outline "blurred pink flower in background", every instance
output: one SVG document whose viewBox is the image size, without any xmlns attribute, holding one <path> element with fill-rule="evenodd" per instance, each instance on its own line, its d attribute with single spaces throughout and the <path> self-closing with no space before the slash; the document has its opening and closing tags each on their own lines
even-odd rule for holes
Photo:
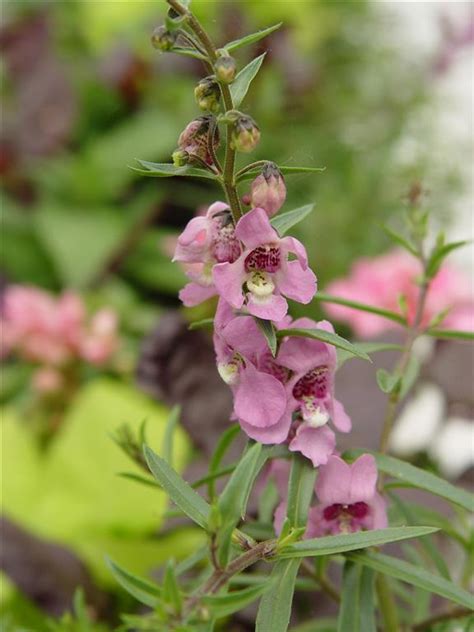
<svg viewBox="0 0 474 632">
<path fill-rule="evenodd" d="M 117 347 L 117 316 L 111 309 L 98 310 L 92 318 L 88 318 L 83 300 L 76 294 L 67 291 L 58 297 L 35 287 L 12 285 L 5 291 L 0 319 L 1 331 L 0 350 L 2 357 L 13 351 L 24 359 L 50 367 L 61 367 L 79 358 L 95 365 L 105 364 Z M 38 372 L 33 381 L 40 391 L 50 391 L 53 386 L 58 384 L 56 377 L 51 370 Z"/>
<path fill-rule="evenodd" d="M 401 314 L 399 299 L 403 296 L 406 303 L 408 322 L 413 322 L 420 289 L 417 280 L 421 273 L 421 263 L 405 251 L 397 249 L 372 259 L 362 258 L 354 264 L 348 277 L 334 281 L 327 288 L 328 294 L 396 312 Z M 441 324 L 446 329 L 474 330 L 474 294 L 472 284 L 461 272 L 449 264 L 444 264 L 432 281 L 428 292 L 422 325 L 426 327 L 437 314 L 449 309 Z M 327 303 L 324 308 L 331 317 L 349 324 L 357 335 L 364 337 L 376 336 L 384 331 L 398 327 L 396 323 L 379 316 L 341 305 Z"/>
</svg>

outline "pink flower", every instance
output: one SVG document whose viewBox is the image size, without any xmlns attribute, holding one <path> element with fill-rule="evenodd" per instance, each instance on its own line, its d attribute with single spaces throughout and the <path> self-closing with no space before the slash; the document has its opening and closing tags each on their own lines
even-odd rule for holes
<svg viewBox="0 0 474 632">
<path fill-rule="evenodd" d="M 240 244 L 235 234 L 232 218 L 228 205 L 222 202 L 216 202 L 209 207 L 205 216 L 199 216 L 191 219 L 179 237 L 173 261 L 184 262 L 188 276 L 193 280 L 180 291 L 180 297 L 185 306 L 194 306 L 215 295 L 217 292 L 213 282 L 212 270 L 215 264 L 225 262 L 233 262 L 237 260 L 241 252 Z"/>
<path fill-rule="evenodd" d="M 376 489 L 377 477 L 377 470 L 375 460 L 372 455 L 363 454 L 351 466 L 337 456 L 331 456 L 326 464 L 320 468 L 316 485 L 316 491 L 320 504 L 310 510 L 308 527 L 306 537 L 313 537 L 366 530 L 384 528 L 388 525 L 385 502 Z"/>
<path fill-rule="evenodd" d="M 213 279 L 218 292 L 233 308 L 240 309 L 245 306 L 249 314 L 268 320 L 280 321 L 287 313 L 288 305 L 284 296 L 302 303 L 309 303 L 316 292 L 316 277 L 308 266 L 306 251 L 299 241 L 291 237 L 280 238 L 270 223 L 267 215 L 263 209 L 257 208 L 244 215 L 239 221 L 235 229 L 235 235 L 244 245 L 244 251 L 235 261 L 216 264 L 213 269 Z M 289 260 L 290 253 L 296 255 L 296 260 Z"/>
<path fill-rule="evenodd" d="M 405 251 L 396 249 L 384 255 L 371 259 L 362 259 L 354 264 L 349 277 L 335 281 L 327 287 L 328 294 L 386 309 L 400 314 L 399 297 L 404 296 L 407 306 L 407 316 L 409 324 L 413 322 L 420 290 L 417 281 L 421 273 L 421 263 Z M 474 330 L 474 298 L 471 284 L 460 272 L 448 264 L 444 264 L 431 282 L 428 292 L 422 325 L 426 327 L 436 315 L 445 310 L 450 310 L 441 325 L 448 327 L 461 326 L 468 330 Z M 324 308 L 332 317 L 349 324 L 357 335 L 365 337 L 375 336 L 386 330 L 398 327 L 396 323 L 376 315 L 353 309 L 345 306 L 327 303 Z M 459 314 L 459 321 L 454 315 Z"/>
<path fill-rule="evenodd" d="M 98 311 L 93 317 L 91 321 L 87 332 L 83 334 L 79 344 L 79 354 L 88 362 L 95 365 L 101 365 L 105 363 L 115 351 L 118 345 L 117 330 L 118 323 L 116 313 L 110 309 L 105 308 Z"/>
<path fill-rule="evenodd" d="M 283 341 L 277 356 L 278 364 L 290 370 L 292 374 L 286 385 L 288 398 L 295 422 L 293 435 L 290 439 L 289 450 L 300 452 L 312 461 L 315 467 L 326 463 L 335 448 L 336 440 L 334 432 L 327 425 L 330 420 L 339 432 L 349 432 L 351 428 L 351 421 L 340 402 L 335 399 L 334 394 L 337 359 L 334 347 L 318 340 L 295 337 L 289 337 Z M 310 319 L 303 318 L 295 321 L 290 327 L 313 329 L 321 329 L 331 332 L 335 331 L 328 321 L 315 322 Z"/>
<path fill-rule="evenodd" d="M 267 163 L 263 168 L 261 174 L 256 177 L 251 186 L 250 202 L 254 208 L 263 208 L 269 217 L 275 215 L 284 203 L 286 198 L 286 188 L 284 179 L 278 167 L 273 163 Z"/>
</svg>

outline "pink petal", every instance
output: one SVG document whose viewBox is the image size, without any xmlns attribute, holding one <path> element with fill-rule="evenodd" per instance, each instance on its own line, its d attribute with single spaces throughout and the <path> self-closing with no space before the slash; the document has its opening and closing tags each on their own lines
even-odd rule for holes
<svg viewBox="0 0 474 632">
<path fill-rule="evenodd" d="M 277 281 L 277 286 L 280 292 L 291 299 L 305 304 L 309 303 L 313 298 L 317 289 L 316 277 L 310 268 L 303 269 L 297 260 L 286 262 L 275 276 Z"/>
<path fill-rule="evenodd" d="M 299 428 L 296 435 L 289 445 L 289 450 L 294 452 L 299 451 L 306 457 L 310 459 L 315 467 L 326 464 L 329 458 L 334 451 L 336 442 L 334 433 L 326 426 L 315 428 L 302 424 Z"/>
<path fill-rule="evenodd" d="M 245 368 L 240 371 L 239 382 L 235 392 L 234 403 L 234 409 L 238 418 L 250 425 L 260 428 L 265 428 L 275 425 L 283 415 L 286 407 L 286 394 L 284 386 L 274 377 L 266 373 L 260 372 L 248 361 Z"/>
<path fill-rule="evenodd" d="M 263 300 L 256 301 L 252 294 L 248 293 L 247 311 L 251 314 L 265 320 L 271 320 L 278 321 L 282 319 L 286 316 L 288 309 L 287 301 L 282 296 L 273 294 L 263 301 Z"/>
<path fill-rule="evenodd" d="M 244 244 L 249 249 L 253 249 L 263 244 L 279 242 L 278 232 L 271 226 L 269 219 L 264 209 L 260 208 L 255 208 L 244 215 L 238 222 L 235 230 L 235 234 Z"/>
<path fill-rule="evenodd" d="M 278 355 L 278 363 L 296 372 L 300 375 L 318 366 L 329 363 L 330 357 L 328 349 L 329 345 L 317 340 L 301 337 L 291 337 L 284 340 L 280 348 Z"/>
<path fill-rule="evenodd" d="M 280 242 L 286 252 L 290 252 L 295 254 L 302 268 L 306 270 L 308 266 L 308 261 L 307 254 L 306 250 L 304 246 L 300 241 L 293 237 L 289 236 L 283 238 Z"/>
<path fill-rule="evenodd" d="M 274 521 L 273 523 L 276 534 L 279 536 L 281 532 L 286 516 L 287 509 L 287 505 L 286 501 L 282 501 L 277 507 L 274 513 Z"/>
<path fill-rule="evenodd" d="M 210 244 L 210 240 L 209 221 L 203 217 L 195 217 L 189 221 L 184 230 L 178 238 L 178 241 L 173 259 L 173 261 L 191 262 L 201 262 L 206 251 Z"/>
<path fill-rule="evenodd" d="M 323 515 L 324 507 L 320 505 L 310 508 L 308 515 L 308 521 L 307 528 L 305 534 L 305 538 L 311 538 L 325 536 L 327 528 L 326 522 Z"/>
<path fill-rule="evenodd" d="M 216 295 L 216 289 L 214 285 L 207 286 L 203 286 L 196 283 L 188 283 L 179 293 L 179 297 L 180 299 L 186 307 L 192 307 L 199 304 L 208 299 Z"/>
<path fill-rule="evenodd" d="M 371 502 L 371 506 L 373 514 L 373 522 L 372 529 L 382 529 L 388 527 L 388 522 L 386 502 L 380 494 L 376 493 L 374 497 Z"/>
<path fill-rule="evenodd" d="M 364 454 L 357 459 L 350 467 L 351 471 L 350 498 L 350 502 L 360 502 L 358 501 L 368 502 L 373 498 L 376 491 L 377 473 L 377 469 L 375 460 L 373 456 L 369 454 Z"/>
<path fill-rule="evenodd" d="M 222 330 L 222 335 L 226 342 L 236 351 L 248 358 L 264 353 L 268 347 L 265 339 L 255 320 L 250 316 L 246 316 L 240 315 L 233 318 Z"/>
<path fill-rule="evenodd" d="M 217 201 L 210 205 L 207 211 L 206 216 L 207 218 L 212 219 L 216 214 L 229 209 L 229 205 L 226 203 L 219 201 Z"/>
<path fill-rule="evenodd" d="M 242 288 L 245 278 L 244 264 L 245 258 L 243 255 L 233 263 L 228 262 L 217 264 L 213 267 L 213 279 L 219 295 L 223 298 L 233 307 L 237 309 L 241 308 L 244 302 L 244 296 Z"/>
<path fill-rule="evenodd" d="M 277 444 L 281 444 L 287 439 L 292 420 L 291 415 L 291 410 L 287 409 L 277 423 L 266 428 L 260 428 L 247 423 L 243 420 L 240 420 L 241 427 L 248 436 L 256 441 L 266 445 Z"/>
<path fill-rule="evenodd" d="M 214 330 L 220 332 L 235 316 L 234 311 L 230 305 L 223 299 L 219 298 L 214 319 Z"/>
<path fill-rule="evenodd" d="M 327 464 L 320 468 L 318 478 L 316 484 L 316 491 L 318 498 L 322 504 L 330 505 L 335 503 L 346 504 L 352 502 L 351 497 L 351 469 L 349 465 L 339 457 L 334 455 L 329 457 Z"/>
<path fill-rule="evenodd" d="M 346 412 L 343 405 L 337 400 L 333 400 L 333 412 L 332 421 L 335 427 L 341 432 L 349 432 L 352 427 L 352 423 L 350 418 Z"/>
</svg>

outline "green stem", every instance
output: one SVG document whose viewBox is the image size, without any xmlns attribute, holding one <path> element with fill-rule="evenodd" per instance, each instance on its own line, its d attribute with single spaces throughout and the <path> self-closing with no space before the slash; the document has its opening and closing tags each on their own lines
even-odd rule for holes
<svg viewBox="0 0 474 632">
<path fill-rule="evenodd" d="M 380 610 L 383 618 L 385 632 L 398 632 L 400 628 L 399 625 L 398 616 L 395 603 L 388 584 L 387 579 L 384 575 L 379 574 L 376 579 L 376 586 Z"/>
<path fill-rule="evenodd" d="M 242 211 L 234 177 L 235 161 L 235 151 L 231 146 L 231 139 L 233 123 L 229 122 L 226 128 L 226 148 L 222 182 L 232 214 L 235 224 L 242 215 Z M 217 58 L 216 48 L 205 30 L 195 16 L 187 9 L 181 5 L 178 0 L 167 0 L 168 4 L 180 15 L 185 16 L 189 27 L 196 36 L 204 48 L 208 56 L 211 63 L 215 62 Z M 232 97 L 229 86 L 220 82 L 220 87 L 226 112 L 234 109 Z"/>
<path fill-rule="evenodd" d="M 261 166 L 262 167 L 263 167 L 270 162 L 266 160 L 260 160 L 255 162 L 254 162 L 247 165 L 238 171 L 235 175 L 235 179 L 238 183 L 239 178 L 240 178 L 246 173 L 251 170 L 255 169 Z"/>
</svg>

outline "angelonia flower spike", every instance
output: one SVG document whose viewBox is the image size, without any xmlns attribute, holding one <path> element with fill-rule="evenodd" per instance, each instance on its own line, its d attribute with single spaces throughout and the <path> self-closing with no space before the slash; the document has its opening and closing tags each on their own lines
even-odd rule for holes
<svg viewBox="0 0 474 632">
<path fill-rule="evenodd" d="M 264 53 L 240 67 L 240 49 L 258 42 L 280 27 L 275 25 L 217 47 L 195 15 L 188 0 L 167 0 L 169 10 L 163 25 L 155 29 L 152 40 L 157 50 L 195 58 L 203 62 L 203 76 L 194 89 L 195 112 L 177 139 L 171 163 L 140 162 L 147 175 L 201 178 L 221 189 L 215 200 L 189 221 L 176 240 L 173 260 L 183 267 L 189 280 L 178 294 L 185 308 L 199 307 L 203 320 L 192 323 L 193 328 L 211 325 L 217 372 L 232 394 L 232 411 L 223 424 L 206 476 L 191 485 L 174 470 L 169 457 L 144 446 L 145 464 L 179 510 L 204 531 L 207 542 L 204 555 L 195 551 L 183 562 L 191 574 L 191 583 L 169 561 L 158 589 L 112 565 L 119 582 L 132 588 L 153 611 L 133 619 L 134 628 L 175 632 L 214 632 L 224 616 L 226 629 L 232 627 L 231 615 L 259 598 L 255 632 L 286 632 L 292 619 L 291 600 L 302 583 L 297 575 L 304 570 L 311 594 L 324 592 L 338 610 L 338 620 L 331 619 L 327 629 L 370 631 L 432 630 L 452 617 L 465 617 L 472 607 L 472 595 L 450 580 L 460 569 L 448 568 L 433 541 L 419 548 L 412 543 L 392 556 L 378 550 L 385 544 L 427 536 L 438 530 L 413 503 L 408 506 L 396 486 L 400 483 L 440 496 L 457 507 L 453 515 L 472 510 L 472 496 L 436 476 L 386 455 L 399 405 L 415 384 L 420 368 L 415 343 L 422 336 L 468 339 L 472 302 L 462 282 L 444 264 L 445 256 L 465 242 L 446 243 L 441 233 L 431 249 L 427 245 L 429 215 L 422 204 L 421 185 L 414 182 L 406 199 L 404 234 L 387 229 L 402 249 L 372 261 L 360 260 L 348 279 L 334 282 L 327 293 L 320 293 L 305 245 L 292 234 L 295 226 L 311 214 L 314 204 L 291 208 L 292 188 L 288 177 L 293 173 L 316 175 L 320 168 L 283 165 L 266 158 L 251 162 L 249 157 L 257 148 L 264 154 L 265 132 L 244 102 L 253 80 L 266 62 Z M 373 431 L 379 438 L 378 452 L 349 448 L 353 412 L 344 407 L 338 383 L 338 370 L 347 360 L 370 361 L 369 354 L 386 349 L 402 351 L 393 370 L 374 369 L 373 380 L 386 395 L 386 411 Z M 318 311 L 313 303 L 328 305 L 327 314 L 350 324 L 358 336 L 371 336 L 392 325 L 405 335 L 402 345 L 387 342 L 351 343 L 336 333 L 333 322 L 309 318 Z M 410 585 L 454 602 L 457 607 L 431 615 L 429 604 L 408 592 Z M 468 513 L 448 526 L 456 532 L 456 546 L 469 550 Z M 235 437 L 244 434 L 247 441 L 240 458 L 227 467 L 222 460 Z M 45 372 L 36 379 L 43 389 L 54 388 L 55 376 Z M 139 466 L 145 466 L 138 439 L 130 452 Z M 293 302 L 306 312 L 305 317 L 292 318 Z M 165 436 L 172 432 L 179 412 L 174 410 Z M 258 583 L 251 568 L 260 561 Z M 401 481 L 391 481 L 388 495 L 386 475 Z M 204 573 L 193 573 L 198 562 Z M 212 394 L 205 403 L 213 407 Z"/>
</svg>

